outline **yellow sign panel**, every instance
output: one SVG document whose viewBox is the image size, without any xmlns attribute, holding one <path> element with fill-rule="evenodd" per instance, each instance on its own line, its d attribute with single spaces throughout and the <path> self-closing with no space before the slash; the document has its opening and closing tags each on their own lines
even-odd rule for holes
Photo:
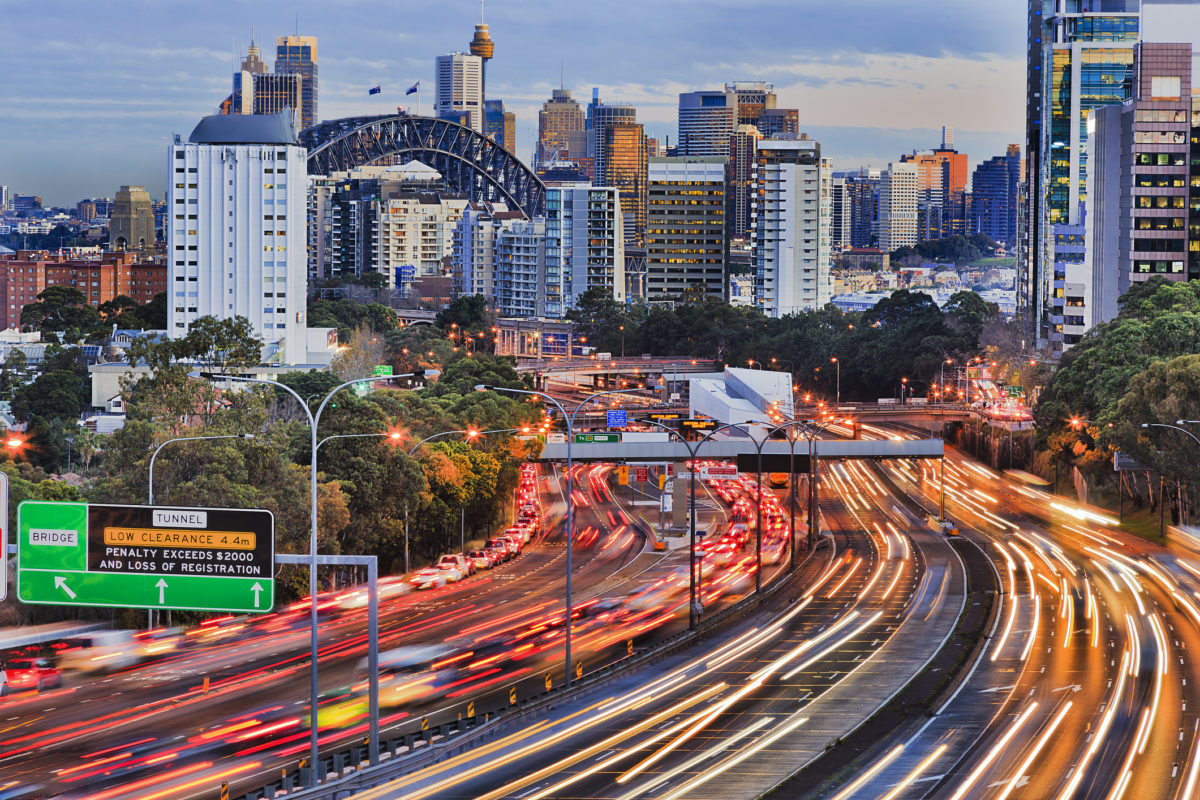
<svg viewBox="0 0 1200 800">
<path fill-rule="evenodd" d="M 665 485 L 666 477 L 667 477 L 665 473 L 659 473 L 658 478 L 658 487 L 660 491 L 664 489 Z"/>
<path fill-rule="evenodd" d="M 237 532 L 121 527 L 104 527 L 104 544 L 109 545 L 119 545 L 141 547 L 182 547 L 241 550 L 251 550 L 255 548 L 256 535 L 252 532 Z"/>
<path fill-rule="evenodd" d="M 623 465 L 618 467 L 618 480 L 620 485 L 628 485 L 629 481 L 629 466 Z"/>
</svg>

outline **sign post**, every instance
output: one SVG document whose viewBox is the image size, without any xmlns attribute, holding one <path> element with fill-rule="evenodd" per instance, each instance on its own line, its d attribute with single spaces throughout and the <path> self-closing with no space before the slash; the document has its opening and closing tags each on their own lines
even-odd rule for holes
<svg viewBox="0 0 1200 800">
<path fill-rule="evenodd" d="M 27 501 L 18 507 L 17 540 L 17 598 L 25 603 L 84 606 L 267 613 L 274 607 L 274 516 L 267 510 L 178 508 Z"/>
</svg>

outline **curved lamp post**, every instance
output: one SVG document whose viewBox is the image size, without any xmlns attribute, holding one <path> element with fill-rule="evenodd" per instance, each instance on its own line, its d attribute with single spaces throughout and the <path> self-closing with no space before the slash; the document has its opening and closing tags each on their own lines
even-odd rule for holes
<svg viewBox="0 0 1200 800">
<path fill-rule="evenodd" d="M 569 688 L 572 675 L 571 639 L 573 606 L 572 601 L 572 551 L 574 527 L 574 506 L 572 498 L 572 472 L 573 468 L 572 445 L 574 437 L 574 418 L 584 406 L 592 400 L 601 396 L 628 393 L 622 390 L 608 390 L 595 393 L 587 397 L 569 414 L 560 402 L 548 393 L 534 390 L 527 390 L 480 384 L 474 387 L 476 391 L 484 392 L 488 390 L 539 397 L 551 403 L 560 411 L 567 425 L 567 480 L 566 503 L 567 509 L 566 562 L 566 581 L 565 596 L 566 606 L 565 629 L 565 686 Z"/>
<path fill-rule="evenodd" d="M 317 723 L 318 701 L 318 667 L 317 570 L 317 545 L 318 523 L 317 492 L 317 450 L 319 445 L 317 433 L 321 415 L 332 398 L 343 389 L 359 383 L 383 381 L 409 377 L 421 377 L 433 371 L 418 371 L 399 375 L 375 376 L 346 381 L 337 386 L 323 398 L 314 415 L 308 404 L 294 389 L 277 381 L 238 375 L 231 375 L 200 371 L 199 376 L 212 381 L 227 380 L 268 385 L 285 391 L 292 395 L 303 409 L 308 419 L 311 435 L 310 491 L 311 499 L 310 536 L 310 618 L 312 659 L 310 681 L 311 705 L 310 762 L 312 768 L 310 784 L 315 787 L 318 783 L 319 727 Z"/>
</svg>

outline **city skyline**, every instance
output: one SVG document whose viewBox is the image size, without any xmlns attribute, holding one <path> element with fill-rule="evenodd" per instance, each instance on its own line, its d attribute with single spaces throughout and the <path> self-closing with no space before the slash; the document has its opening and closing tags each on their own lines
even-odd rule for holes
<svg viewBox="0 0 1200 800">
<path fill-rule="evenodd" d="M 718 89 L 731 80 L 762 80 L 775 84 L 780 106 L 800 108 L 801 130 L 821 141 L 836 169 L 881 168 L 904 152 L 937 146 L 941 124 L 954 126 L 959 150 L 970 154 L 972 167 L 1021 139 L 1024 10 L 971 3 L 935 2 L 918 18 L 884 14 L 891 5 L 864 0 L 831 8 L 812 8 L 810 25 L 793 27 L 759 23 L 794 12 L 794 6 L 774 1 L 740 4 L 731 24 L 726 7 L 713 2 L 630 4 L 615 16 L 604 9 L 571 9 L 571 29 L 559 25 L 564 13 L 545 3 L 489 3 L 485 13 L 497 49 L 488 71 L 488 93 L 517 114 L 517 156 L 529 163 L 536 135 L 537 111 L 564 74 L 566 86 L 583 102 L 596 85 L 605 101 L 634 103 L 649 135 L 674 141 L 679 92 Z M 20 156 L 3 167 L 3 180 L 15 192 L 41 194 L 50 205 L 69 205 L 85 197 L 110 195 L 120 184 L 145 184 L 154 197 L 163 197 L 162 148 L 174 133 L 186 133 L 227 96 L 231 72 L 253 36 L 269 57 L 275 37 L 295 33 L 317 37 L 321 44 L 321 117 L 325 119 L 411 107 L 402 92 L 415 81 L 421 81 L 422 114 L 432 112 L 434 57 L 468 47 L 479 8 L 473 0 L 455 0 L 422 17 L 404 18 L 404 31 L 391 31 L 371 21 L 395 11 L 379 3 L 357 3 L 334 24 L 309 3 L 244 10 L 218 6 L 218 13 L 150 6 L 126 8 L 92 21 L 78 39 L 56 37 L 46 11 L 29 7 L 0 34 L 0 63 L 17 79 L 8 85 L 4 149 Z M 669 42 L 655 31 L 677 31 Z M 375 84 L 384 88 L 378 96 L 366 94 Z"/>
</svg>

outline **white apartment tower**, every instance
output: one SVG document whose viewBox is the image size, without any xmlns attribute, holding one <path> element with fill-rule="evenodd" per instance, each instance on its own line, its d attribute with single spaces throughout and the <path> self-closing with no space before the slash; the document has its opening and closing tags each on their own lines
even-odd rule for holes
<svg viewBox="0 0 1200 800">
<path fill-rule="evenodd" d="M 822 308 L 832 298 L 832 278 L 830 270 L 830 189 L 832 174 L 830 162 L 820 157 L 820 144 L 806 137 L 791 137 L 758 140 L 756 154 L 756 188 L 759 199 L 754 216 L 755 221 L 753 247 L 758 307 L 767 315 L 777 317 Z"/>
<path fill-rule="evenodd" d="M 891 162 L 881 177 L 879 194 L 878 231 L 879 249 L 889 253 L 902 246 L 915 246 L 918 242 L 918 171 L 916 163 L 904 162 Z"/>
<path fill-rule="evenodd" d="M 435 64 L 436 85 L 435 112 L 439 118 L 456 120 L 482 134 L 484 130 L 483 97 L 483 59 L 475 55 L 454 53 L 437 57 Z"/>
<path fill-rule="evenodd" d="M 217 115 L 203 118 L 185 143 L 178 135 L 168 152 L 168 328 L 171 338 L 183 338 L 195 320 L 205 315 L 219 318 L 246 317 L 267 346 L 266 358 L 294 364 L 306 358 L 306 150 L 299 145 L 291 112 L 270 115 Z"/>
</svg>

